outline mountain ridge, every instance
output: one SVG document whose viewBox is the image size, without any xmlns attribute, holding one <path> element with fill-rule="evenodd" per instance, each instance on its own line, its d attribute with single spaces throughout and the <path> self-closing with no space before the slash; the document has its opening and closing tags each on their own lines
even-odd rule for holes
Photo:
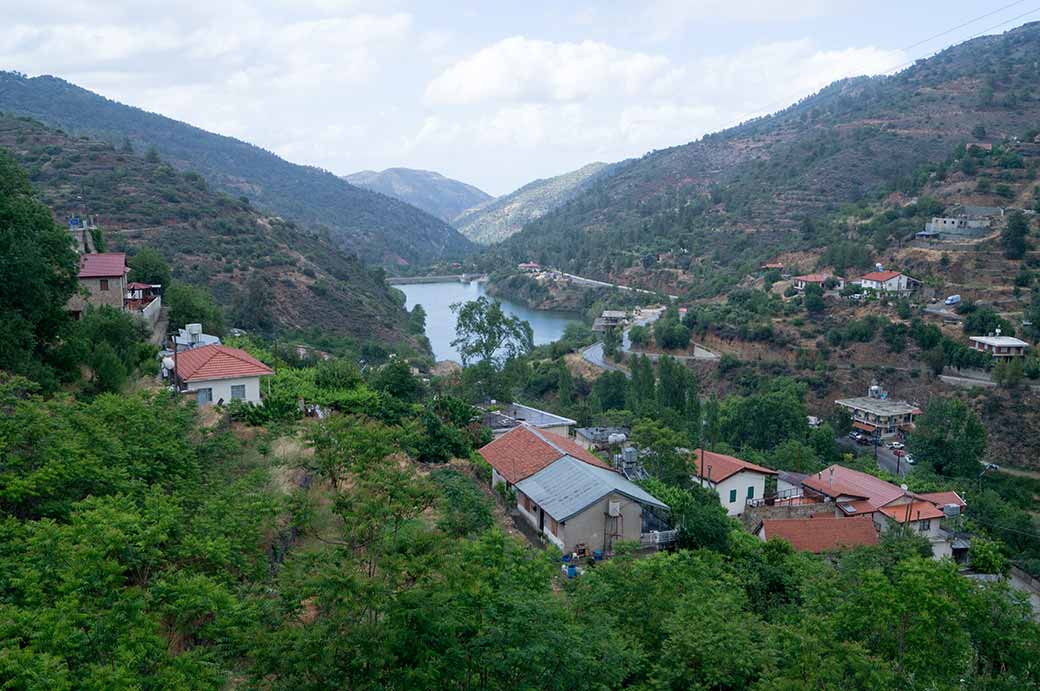
<svg viewBox="0 0 1040 691">
<path fill-rule="evenodd" d="M 0 71 L 0 111 L 30 116 L 52 126 L 101 139 L 117 145 L 127 138 L 138 147 L 154 146 L 163 157 L 177 169 L 198 171 L 215 187 L 235 196 L 246 196 L 263 209 L 313 227 L 324 227 L 335 244 L 371 262 L 394 267 L 462 256 L 472 250 L 472 244 L 447 223 L 401 201 L 351 185 L 328 171 L 291 163 L 258 146 L 103 97 L 57 77 L 47 75 L 30 78 L 16 73 Z"/>
<path fill-rule="evenodd" d="M 193 172 L 179 172 L 160 160 L 150 160 L 102 141 L 69 135 L 29 118 L 0 114 L 0 149 L 8 151 L 27 172 L 37 193 L 63 225 L 65 215 L 99 216 L 110 250 L 131 251 L 147 245 L 156 249 L 167 259 L 177 280 L 209 288 L 236 326 L 267 332 L 320 330 L 324 334 L 345 336 L 358 341 L 411 342 L 405 312 L 381 277 L 350 254 L 280 218 L 264 216 L 242 200 L 212 191 L 201 175 Z"/>
<path fill-rule="evenodd" d="M 494 264 L 530 259 L 572 272 L 604 279 L 626 278 L 647 287 L 658 288 L 658 256 L 677 256 L 678 277 L 668 279 L 700 294 L 718 290 L 727 271 L 752 266 L 773 252 L 818 246 L 841 237 L 840 229 L 818 227 L 845 205 L 899 191 L 912 197 L 930 173 L 925 169 L 943 162 L 957 143 L 1023 135 L 1040 120 L 1040 101 L 1035 94 L 1040 83 L 1040 23 L 1030 23 L 1001 35 L 977 38 L 950 48 L 893 76 L 842 79 L 774 114 L 740 124 L 686 144 L 658 150 L 622 164 L 558 208 L 526 225 L 522 231 L 488 252 L 485 261 Z"/>
<path fill-rule="evenodd" d="M 494 198 L 475 186 L 448 177 L 435 171 L 398 167 L 392 167 L 380 171 L 366 170 L 342 176 L 350 184 L 399 199 L 449 223 L 465 210 Z"/>
<path fill-rule="evenodd" d="M 536 179 L 510 193 L 464 211 L 453 222 L 463 235 L 475 242 L 486 245 L 502 241 L 519 232 L 525 224 L 541 217 L 562 205 L 602 176 L 607 175 L 617 164 L 594 162 L 572 171 L 548 178 Z"/>
</svg>

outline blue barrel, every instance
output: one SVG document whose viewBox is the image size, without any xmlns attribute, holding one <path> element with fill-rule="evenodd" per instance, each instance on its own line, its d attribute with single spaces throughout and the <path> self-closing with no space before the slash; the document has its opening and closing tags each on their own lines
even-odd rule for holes
<svg viewBox="0 0 1040 691">
<path fill-rule="evenodd" d="M 601 561 L 603 558 L 603 550 L 594 550 L 593 554 L 595 562 L 596 561 Z"/>
<path fill-rule="evenodd" d="M 568 578 L 572 579 L 576 577 L 577 572 L 576 565 L 570 563 L 567 568 L 567 574 Z"/>
<path fill-rule="evenodd" d="M 562 561 L 566 563 L 570 562 L 570 554 L 563 554 L 562 559 Z"/>
</svg>

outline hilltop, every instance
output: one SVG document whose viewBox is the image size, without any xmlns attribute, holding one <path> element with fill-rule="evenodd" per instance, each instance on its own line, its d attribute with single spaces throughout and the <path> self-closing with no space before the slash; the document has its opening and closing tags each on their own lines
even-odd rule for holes
<svg viewBox="0 0 1040 691">
<path fill-rule="evenodd" d="M 261 209 L 313 227 L 325 227 L 332 242 L 370 262 L 394 266 L 459 257 L 471 250 L 471 243 L 443 221 L 398 200 L 357 187 L 324 170 L 290 163 L 259 147 L 104 98 L 52 75 L 29 78 L 16 73 L 0 71 L 0 111 L 30 116 L 75 134 L 86 134 L 118 146 L 128 138 L 141 151 L 152 146 L 177 170 L 194 170 L 203 176 L 213 187 L 236 197 L 244 196 Z"/>
<path fill-rule="evenodd" d="M 444 176 L 437 172 L 396 167 L 377 172 L 369 170 L 357 172 L 343 177 L 351 184 L 401 200 L 449 223 L 465 210 L 493 199 L 491 195 L 476 187 Z"/>
<path fill-rule="evenodd" d="M 455 219 L 454 224 L 466 237 L 479 244 L 491 244 L 505 240 L 520 231 L 525 224 L 539 218 L 556 209 L 588 187 L 612 168 L 611 164 L 597 162 L 589 164 L 577 170 L 550 178 L 536 180 L 507 195 L 488 201 L 464 212 Z"/>
<path fill-rule="evenodd" d="M 158 249 L 170 263 L 177 279 L 210 288 L 219 303 L 230 311 L 236 326 L 264 331 L 321 329 L 325 333 L 366 341 L 407 342 L 406 314 L 383 281 L 380 273 L 366 268 L 357 258 L 279 218 L 263 215 L 245 201 L 213 191 L 199 173 L 178 171 L 159 159 L 141 156 L 86 137 L 74 137 L 29 119 L 0 114 L 0 148 L 8 150 L 29 173 L 33 185 L 62 225 L 68 214 L 99 215 L 109 249 L 128 250 L 147 245 Z"/>
<path fill-rule="evenodd" d="M 528 258 L 569 271 L 604 279 L 621 277 L 651 287 L 660 279 L 655 264 L 660 254 L 680 257 L 680 289 L 696 293 L 711 292 L 778 251 L 820 248 L 834 242 L 835 235 L 820 231 L 818 221 L 832 217 L 845 205 L 879 199 L 895 190 L 914 196 L 928 177 L 921 171 L 944 160 L 957 144 L 977 139 L 990 143 L 1029 132 L 1040 120 L 1040 103 L 1036 95 L 1040 72 L 1035 56 L 1040 53 L 1040 24 L 1032 23 L 999 36 L 986 36 L 952 47 L 893 76 L 842 80 L 774 115 L 757 119 L 688 144 L 654 152 L 617 166 L 561 207 L 532 222 L 493 253 L 492 261 L 521 261 Z"/>
</svg>

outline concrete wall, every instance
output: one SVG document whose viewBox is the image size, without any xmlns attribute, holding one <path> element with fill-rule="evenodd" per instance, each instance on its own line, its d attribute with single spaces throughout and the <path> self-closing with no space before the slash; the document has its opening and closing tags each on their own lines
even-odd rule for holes
<svg viewBox="0 0 1040 691">
<path fill-rule="evenodd" d="M 232 398 L 231 386 L 236 385 L 245 385 L 245 402 L 259 403 L 261 399 L 260 382 L 260 377 L 246 377 L 244 378 L 225 379 L 210 381 L 190 382 L 186 384 L 187 392 L 193 392 L 207 388 L 212 389 L 212 403 L 219 403 L 222 399 L 225 404 L 231 403 Z M 197 394 L 189 393 L 185 395 L 195 396 Z"/>
<path fill-rule="evenodd" d="M 88 304 L 96 306 L 107 305 L 122 310 L 124 306 L 124 301 L 126 290 L 126 277 L 103 278 L 79 278 L 79 287 L 86 290 L 89 294 L 86 298 L 77 293 L 70 298 L 67 309 L 74 312 L 82 312 Z M 101 290 L 102 280 L 107 281 L 108 290 Z"/>
<path fill-rule="evenodd" d="M 746 529 L 753 530 L 764 520 L 806 518 L 818 514 L 832 515 L 836 509 L 834 503 L 822 503 L 810 504 L 788 504 L 769 506 L 765 505 L 746 507 L 745 511 L 740 518 Z"/>
<path fill-rule="evenodd" d="M 559 532 L 563 542 L 565 553 L 575 552 L 578 543 L 585 543 L 589 551 L 607 549 L 605 529 L 607 525 L 608 502 L 613 501 L 620 502 L 622 518 L 617 519 L 623 535 L 616 540 L 639 541 L 642 530 L 642 508 L 639 503 L 619 494 L 614 493 L 587 508 L 561 525 Z"/>
<path fill-rule="evenodd" d="M 565 424 L 563 425 L 558 425 L 547 427 L 543 427 L 538 429 L 549 432 L 565 437 L 569 437 L 570 429 L 570 425 Z"/>
<path fill-rule="evenodd" d="M 150 326 L 154 326 L 160 316 L 162 304 L 160 296 L 157 296 L 154 300 L 141 310 L 141 315 Z"/>
</svg>

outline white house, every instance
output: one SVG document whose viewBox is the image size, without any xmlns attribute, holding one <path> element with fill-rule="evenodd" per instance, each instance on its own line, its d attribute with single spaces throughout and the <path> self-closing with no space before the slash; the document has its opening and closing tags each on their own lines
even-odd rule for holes
<svg viewBox="0 0 1040 691">
<path fill-rule="evenodd" d="M 792 279 L 795 288 L 800 291 L 804 291 L 808 285 L 818 285 L 824 287 L 827 282 L 833 281 L 836 289 L 844 289 L 845 283 L 844 278 L 826 273 L 815 273 L 805 275 L 797 276 Z"/>
<path fill-rule="evenodd" d="M 868 396 L 835 400 L 837 405 L 849 411 L 853 428 L 883 438 L 914 430 L 914 419 L 922 413 L 921 409 L 911 403 L 889 399 L 887 391 L 875 384 L 868 391 Z"/>
<path fill-rule="evenodd" d="M 194 393 L 198 404 L 227 403 L 234 399 L 256 404 L 261 401 L 260 378 L 273 374 L 273 370 L 242 350 L 221 345 L 207 345 L 183 352 L 176 352 L 173 357 L 172 378 L 178 391 Z"/>
<path fill-rule="evenodd" d="M 694 476 L 702 485 L 714 489 L 718 494 L 722 505 L 731 516 L 741 515 L 748 500 L 764 498 L 766 489 L 766 479 L 770 476 L 777 476 L 777 471 L 730 456 L 696 448 L 693 453 Z"/>
<path fill-rule="evenodd" d="M 882 293 L 908 294 L 913 290 L 918 281 L 899 272 L 888 270 L 879 270 L 866 274 L 857 281 L 863 288 L 869 288 Z"/>
</svg>

